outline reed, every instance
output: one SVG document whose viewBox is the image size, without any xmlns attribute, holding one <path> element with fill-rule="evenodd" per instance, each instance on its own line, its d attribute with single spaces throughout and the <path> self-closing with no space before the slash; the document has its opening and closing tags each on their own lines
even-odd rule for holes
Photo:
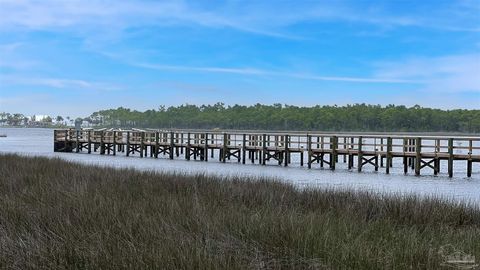
<svg viewBox="0 0 480 270">
<path fill-rule="evenodd" d="M 146 172 L 81 165 L 57 159 L 0 154 L 0 267 L 11 269 L 150 269 L 154 268 L 171 269 L 437 269 L 451 267 L 450 255 L 459 254 L 470 259 L 470 267 L 475 264 L 469 254 L 480 260 L 480 209 L 476 206 L 433 198 L 390 196 L 362 192 L 323 190 L 300 190 L 292 186 L 269 179 L 250 179 L 242 177 L 222 178 L 209 176 Z"/>
</svg>

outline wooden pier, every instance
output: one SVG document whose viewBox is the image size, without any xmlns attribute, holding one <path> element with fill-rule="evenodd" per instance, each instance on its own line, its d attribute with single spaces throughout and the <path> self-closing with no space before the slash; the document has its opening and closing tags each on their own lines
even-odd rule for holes
<svg viewBox="0 0 480 270">
<path fill-rule="evenodd" d="M 418 176 L 426 168 L 432 169 L 434 175 L 440 174 L 441 162 L 446 162 L 449 177 L 453 176 L 454 161 L 464 161 L 468 178 L 472 176 L 473 162 L 480 162 L 480 136 L 458 136 L 454 137 L 438 136 L 367 134 L 351 134 L 301 133 L 295 132 L 289 133 L 227 132 L 184 130 L 118 130 L 69 129 L 67 130 L 54 130 L 54 152 L 98 152 L 102 155 L 116 155 L 121 152 L 127 156 L 135 155 L 158 158 L 161 154 L 171 159 L 183 157 L 187 160 L 197 160 L 206 161 L 217 156 L 220 162 L 234 161 L 245 164 L 246 162 L 257 163 L 262 165 L 273 164 L 288 166 L 292 161 L 292 155 L 296 155 L 301 167 L 306 163 L 307 168 L 327 166 L 334 171 L 338 162 L 348 163 L 348 169 L 355 169 L 360 173 L 365 166 L 372 166 L 375 172 L 384 167 L 385 173 L 389 174 L 395 159 L 402 159 L 404 174 L 411 170 Z"/>
</svg>

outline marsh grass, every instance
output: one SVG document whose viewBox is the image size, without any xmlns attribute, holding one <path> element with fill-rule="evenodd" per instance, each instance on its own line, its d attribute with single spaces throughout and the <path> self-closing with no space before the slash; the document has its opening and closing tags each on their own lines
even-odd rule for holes
<svg viewBox="0 0 480 270">
<path fill-rule="evenodd" d="M 434 269 L 441 269 L 445 262 L 444 247 L 480 258 L 480 211 L 477 207 L 434 199 L 421 199 L 417 197 L 390 197 L 358 192 L 323 190 L 298 190 L 292 186 L 265 179 L 219 178 L 200 175 L 193 176 L 96 167 L 71 163 L 57 159 L 19 157 L 15 155 L 0 155 L 0 267 L 12 269 L 154 269 Z"/>
</svg>

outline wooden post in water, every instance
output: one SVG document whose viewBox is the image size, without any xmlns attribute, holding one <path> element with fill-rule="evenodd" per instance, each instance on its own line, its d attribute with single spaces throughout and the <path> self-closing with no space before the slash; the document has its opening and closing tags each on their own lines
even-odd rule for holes
<svg viewBox="0 0 480 270">
<path fill-rule="evenodd" d="M 471 177 L 472 173 L 472 162 L 471 158 L 467 160 L 467 177 Z"/>
<path fill-rule="evenodd" d="M 88 154 L 92 153 L 91 152 L 91 132 L 89 129 L 87 134 L 88 148 Z"/>
<path fill-rule="evenodd" d="M 435 142 L 435 153 L 434 170 L 434 175 L 437 175 L 440 171 L 440 158 L 438 156 L 441 151 L 441 143 L 440 139 L 437 139 Z"/>
<path fill-rule="evenodd" d="M 407 153 L 411 153 L 413 151 L 411 147 L 412 141 L 411 143 L 411 139 L 407 139 L 406 146 L 406 151 Z M 407 172 L 410 167 L 412 167 L 412 163 L 413 161 L 411 157 L 407 155 L 406 159 L 408 160 L 406 160 L 407 166 Z"/>
<path fill-rule="evenodd" d="M 321 154 L 320 167 L 323 168 L 324 166 L 324 138 L 322 135 L 321 140 Z"/>
<path fill-rule="evenodd" d="M 467 163 L 467 177 L 471 177 L 472 171 L 472 162 L 473 144 L 473 140 L 470 139 L 469 142 L 468 156 Z"/>
<path fill-rule="evenodd" d="M 284 165 L 285 167 L 288 166 L 289 158 L 289 146 L 288 148 L 289 142 L 289 135 L 284 135 L 284 145 L 285 143 L 284 148 L 285 146 L 284 155 Z"/>
<path fill-rule="evenodd" d="M 246 134 L 241 135 L 243 136 L 242 141 L 242 164 L 245 164 L 246 162 Z"/>
<path fill-rule="evenodd" d="M 230 134 L 227 134 L 227 145 L 226 143 L 227 147 L 227 150 L 225 154 L 226 154 L 226 156 L 228 159 L 229 161 L 231 158 L 229 151 L 230 153 L 230 151 L 228 147 L 230 144 Z"/>
<path fill-rule="evenodd" d="M 392 162 L 392 153 L 391 155 L 392 149 L 392 139 L 393 138 L 389 137 L 387 139 L 387 144 L 386 155 L 385 160 L 386 158 L 386 174 L 389 174 Z"/>
<path fill-rule="evenodd" d="M 415 140 L 415 154 L 416 152 L 415 161 L 415 174 L 416 176 L 420 176 L 422 156 L 421 155 L 421 139 L 422 138 L 418 137 Z"/>
<path fill-rule="evenodd" d="M 449 138 L 448 141 L 448 155 L 449 153 L 448 162 L 448 171 L 449 177 L 453 177 L 453 138 Z"/>
<path fill-rule="evenodd" d="M 159 146 L 159 132 L 157 132 L 159 131 L 155 132 L 155 142 L 154 157 L 157 158 L 158 158 Z"/>
<path fill-rule="evenodd" d="M 349 151 L 348 158 L 348 169 L 352 169 L 354 165 L 354 154 L 349 152 L 354 149 L 354 139 L 353 135 L 350 139 Z"/>
<path fill-rule="evenodd" d="M 171 131 L 170 134 L 171 139 L 170 140 L 170 146 L 168 147 L 171 147 L 171 154 L 169 152 L 169 157 L 170 159 L 170 154 L 172 157 L 173 160 L 176 154 L 176 150 L 177 146 L 176 148 L 177 143 L 175 135 L 175 132 Z"/>
<path fill-rule="evenodd" d="M 54 152 L 57 152 L 58 151 L 58 147 L 59 143 L 57 141 L 57 130 L 54 130 Z"/>
<path fill-rule="evenodd" d="M 343 149 L 346 150 L 347 146 L 347 137 L 344 137 L 343 140 Z M 345 153 L 343 156 L 343 163 L 347 163 L 346 162 L 347 155 Z"/>
<path fill-rule="evenodd" d="M 226 162 L 226 158 L 228 149 L 227 147 L 228 141 L 227 133 L 224 133 L 223 136 L 223 145 L 222 150 L 223 148 L 222 155 L 222 162 L 224 163 Z"/>
<path fill-rule="evenodd" d="M 303 168 L 304 164 L 304 152 L 302 148 L 302 151 L 300 153 L 300 166 L 302 166 Z"/>
<path fill-rule="evenodd" d="M 363 140 L 362 136 L 359 136 L 358 139 L 358 150 L 357 159 L 358 157 L 357 164 L 358 162 L 357 167 L 358 172 L 360 172 L 362 171 L 363 161 L 363 157 L 362 148 Z"/>
<path fill-rule="evenodd" d="M 255 159 L 259 160 L 259 164 L 261 164 L 261 155 L 262 151 L 261 149 L 259 150 L 255 150 Z M 261 147 L 262 145 L 261 137 L 259 135 L 255 135 L 256 143 L 256 145 Z"/>
<path fill-rule="evenodd" d="M 190 153 L 191 149 L 190 142 L 190 136 L 191 136 L 189 132 L 187 135 L 186 151 L 185 152 L 186 161 L 187 159 L 189 162 L 190 158 Z"/>
<path fill-rule="evenodd" d="M 383 136 L 380 140 L 380 152 L 383 153 L 384 149 L 384 140 Z M 384 159 L 382 155 L 380 155 L 380 167 L 382 167 L 383 169 L 384 165 Z"/>
<path fill-rule="evenodd" d="M 207 163 L 208 159 L 208 133 L 205 133 L 204 150 L 204 159 Z"/>
<path fill-rule="evenodd" d="M 219 162 L 222 162 L 224 154 L 224 150 L 223 146 L 224 144 L 225 138 L 222 138 L 222 146 L 219 150 Z"/>
<path fill-rule="evenodd" d="M 105 154 L 105 150 L 104 137 L 105 132 L 103 131 L 101 131 L 100 150 L 100 154 L 103 155 Z"/>
<path fill-rule="evenodd" d="M 415 151 L 416 147 L 416 141 L 415 139 L 411 139 L 412 143 L 411 150 L 412 152 Z M 411 167 L 414 171 L 415 167 L 415 166 L 416 160 L 415 162 L 416 157 L 411 157 Z"/>
<path fill-rule="evenodd" d="M 116 143 L 117 137 L 117 132 L 115 131 L 113 131 L 113 154 L 114 156 L 116 155 L 117 141 Z"/>
<path fill-rule="evenodd" d="M 175 146 L 174 137 L 174 133 L 172 130 L 170 133 L 170 146 L 169 157 L 172 161 L 174 158 L 174 150 Z"/>
<path fill-rule="evenodd" d="M 404 174 L 407 174 L 408 170 L 408 160 L 409 160 L 406 155 L 409 149 L 408 145 L 407 147 L 409 141 L 405 137 L 403 140 L 403 160 Z"/>
<path fill-rule="evenodd" d="M 76 153 L 80 152 L 79 151 L 79 131 L 77 128 L 76 133 Z"/>
<path fill-rule="evenodd" d="M 184 143 L 184 134 L 182 133 L 180 135 L 181 137 L 180 139 L 181 141 L 182 146 Z M 184 154 L 184 148 L 183 147 L 184 146 L 180 147 L 180 154 Z"/>
<path fill-rule="evenodd" d="M 126 142 L 127 146 L 127 150 L 126 155 L 128 158 L 130 151 L 130 133 L 131 132 L 127 131 L 127 140 Z"/>
<path fill-rule="evenodd" d="M 330 145 L 331 149 L 330 162 L 330 168 L 333 170 L 335 170 L 336 166 L 337 158 L 338 138 L 337 136 L 334 136 L 330 138 Z"/>
<path fill-rule="evenodd" d="M 141 132 L 140 150 L 140 157 L 143 158 L 144 154 L 144 150 L 145 144 L 144 146 L 145 133 L 143 132 Z"/>
<path fill-rule="evenodd" d="M 308 169 L 311 169 L 312 158 L 312 154 L 311 143 L 312 145 L 311 135 L 307 134 L 307 144 L 308 160 Z"/>
<path fill-rule="evenodd" d="M 261 163 L 262 165 L 266 165 L 267 146 L 266 141 L 266 134 L 263 134 L 262 137 L 262 148 L 263 150 L 261 156 Z"/>
<path fill-rule="evenodd" d="M 179 157 L 180 155 L 180 149 L 182 146 L 181 147 L 181 142 L 179 140 L 179 134 L 177 133 L 175 133 L 175 153 L 176 157 Z"/>
</svg>

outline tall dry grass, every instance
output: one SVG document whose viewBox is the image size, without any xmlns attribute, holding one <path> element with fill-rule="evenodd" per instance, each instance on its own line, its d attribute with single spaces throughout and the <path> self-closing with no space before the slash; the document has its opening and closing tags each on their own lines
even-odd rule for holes
<svg viewBox="0 0 480 270">
<path fill-rule="evenodd" d="M 344 191 L 308 190 L 300 191 L 289 185 L 267 180 L 235 178 L 223 179 L 199 175 L 190 176 L 95 167 L 71 163 L 57 159 L 19 157 L 14 155 L 0 155 L 0 267 L 10 269 L 258 269 L 440 269 L 445 266 L 447 252 L 473 255 L 480 260 L 480 210 L 475 207 L 432 199 L 390 197 Z"/>
</svg>

